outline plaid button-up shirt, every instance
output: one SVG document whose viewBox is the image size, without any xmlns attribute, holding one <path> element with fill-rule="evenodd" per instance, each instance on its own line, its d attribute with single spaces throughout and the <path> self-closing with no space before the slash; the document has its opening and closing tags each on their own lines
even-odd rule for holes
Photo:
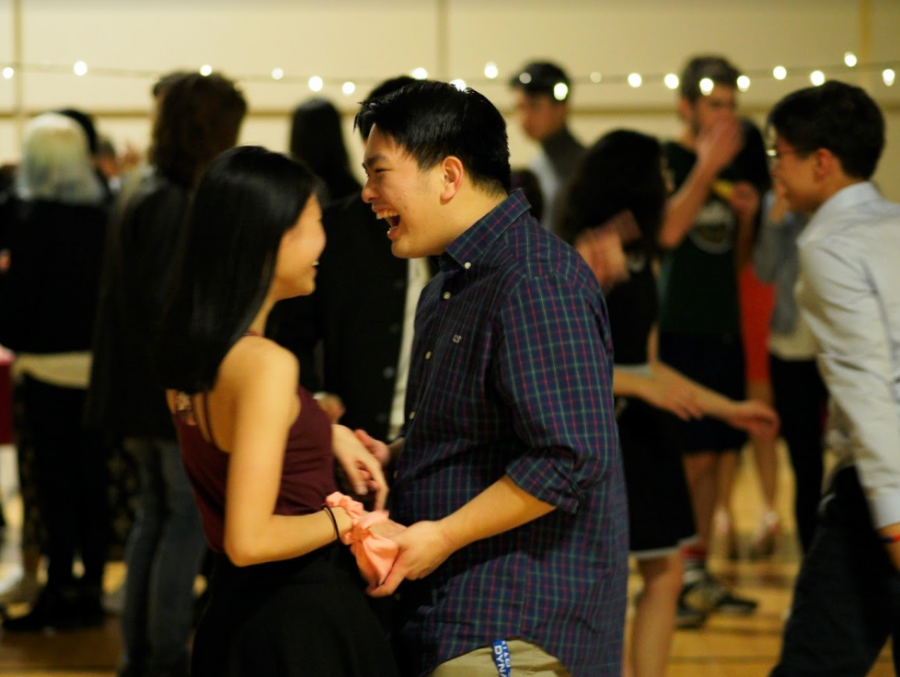
<svg viewBox="0 0 900 677">
<path fill-rule="evenodd" d="M 454 657 L 503 639 L 522 638 L 558 658 L 575 677 L 620 677 L 627 576 L 627 511 L 612 394 L 612 346 L 604 301 L 592 272 L 573 249 L 545 230 L 529 215 L 527 202 L 518 191 L 459 236 L 440 258 L 440 270 L 424 291 L 418 306 L 406 409 L 406 440 L 398 461 L 392 504 L 392 518 L 406 524 L 448 516 L 505 475 L 528 493 L 557 509 L 531 523 L 462 548 L 428 577 L 401 586 L 399 659 L 409 675 L 422 675 Z"/>
</svg>

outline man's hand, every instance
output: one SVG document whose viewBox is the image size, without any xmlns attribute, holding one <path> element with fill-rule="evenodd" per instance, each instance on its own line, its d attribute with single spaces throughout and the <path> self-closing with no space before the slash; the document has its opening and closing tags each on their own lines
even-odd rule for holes
<svg viewBox="0 0 900 677">
<path fill-rule="evenodd" d="M 368 594 L 374 597 L 384 597 L 393 594 L 403 580 L 415 580 L 427 576 L 440 566 L 455 550 L 439 522 L 422 521 L 412 525 L 399 533 L 389 537 L 399 545 L 400 552 L 384 582 L 380 585 L 367 590 Z"/>
<path fill-rule="evenodd" d="M 368 450 L 382 466 L 388 465 L 391 460 L 391 453 L 390 449 L 384 442 L 374 439 L 362 429 L 358 429 L 353 432 L 357 438 Z"/>
<path fill-rule="evenodd" d="M 333 425 L 333 453 L 346 473 L 356 493 L 362 496 L 367 495 L 370 491 L 374 491 L 376 495 L 373 509 L 381 509 L 385 507 L 388 490 L 388 485 L 380 462 L 360 441 L 354 433 L 344 426 Z"/>
<path fill-rule="evenodd" d="M 705 168 L 711 176 L 715 176 L 731 163 L 744 146 L 744 140 L 740 120 L 734 118 L 719 122 L 709 129 L 700 133 L 696 141 L 696 150 L 699 164 Z"/>
</svg>

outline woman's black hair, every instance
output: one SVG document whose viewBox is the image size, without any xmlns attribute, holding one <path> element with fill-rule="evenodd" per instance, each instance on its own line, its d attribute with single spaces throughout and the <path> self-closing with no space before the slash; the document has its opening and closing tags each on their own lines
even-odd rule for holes
<svg viewBox="0 0 900 677">
<path fill-rule="evenodd" d="M 631 130 L 616 130 L 606 134 L 587 150 L 567 186 L 560 206 L 559 235 L 568 242 L 573 244 L 581 232 L 601 225 L 623 210 L 631 210 L 642 235 L 641 242 L 645 250 L 653 250 L 661 223 L 667 195 L 667 189 L 662 167 L 662 148 L 656 138 Z"/>
<path fill-rule="evenodd" d="M 325 201 L 336 200 L 361 191 L 362 187 L 351 171 L 348 154 L 345 143 L 340 114 L 333 104 L 324 99 L 312 99 L 296 107 L 292 115 L 289 145 L 291 157 L 306 163 L 323 182 L 327 191 Z"/>
<path fill-rule="evenodd" d="M 190 393 L 205 392 L 214 386 L 220 364 L 229 350 L 247 330 L 263 305 L 271 283 L 282 235 L 294 225 L 313 194 L 316 178 L 305 165 L 260 147 L 247 146 L 230 149 L 215 159 L 203 175 L 196 191 L 181 244 L 179 269 L 159 331 L 156 355 L 158 371 L 162 386 Z"/>
</svg>

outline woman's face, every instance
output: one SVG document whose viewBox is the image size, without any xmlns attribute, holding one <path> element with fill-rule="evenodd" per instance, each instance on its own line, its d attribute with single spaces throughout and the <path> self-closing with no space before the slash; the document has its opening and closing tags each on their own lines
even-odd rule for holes
<svg viewBox="0 0 900 677">
<path fill-rule="evenodd" d="M 317 198 L 312 194 L 294 225 L 283 234 L 279 248 L 273 282 L 273 290 L 277 299 L 310 294 L 315 290 L 316 265 L 325 245 L 325 234 L 321 223 L 322 213 Z"/>
</svg>

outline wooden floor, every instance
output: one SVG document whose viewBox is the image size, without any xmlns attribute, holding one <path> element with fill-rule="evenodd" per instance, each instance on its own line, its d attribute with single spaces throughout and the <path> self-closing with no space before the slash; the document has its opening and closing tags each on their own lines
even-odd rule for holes
<svg viewBox="0 0 900 677">
<path fill-rule="evenodd" d="M 668 677 L 761 677 L 768 675 L 778 656 L 784 617 L 789 605 L 794 578 L 798 567 L 796 546 L 788 507 L 791 503 L 790 483 L 782 462 L 781 511 L 786 529 L 777 553 L 771 560 L 759 562 L 732 562 L 718 557 L 712 561 L 711 568 L 741 593 L 759 600 L 761 605 L 753 616 L 746 618 L 712 617 L 702 629 L 676 632 Z M 50 634 L 20 635 L 0 635 L 0 676 L 47 677 L 109 677 L 113 676 L 119 650 L 120 637 L 116 619 L 110 616 L 104 627 L 87 631 Z M 758 490 L 750 456 L 745 453 L 735 492 L 735 518 L 743 546 L 752 530 L 758 515 Z M 18 532 L 10 527 L 0 550 L 0 584 L 4 576 L 16 575 Z M 876 677 L 886 677 L 894 674 L 887 649 L 870 674 Z M 120 584 L 124 574 L 121 563 L 108 566 L 106 586 L 111 589 Z M 14 501 L 7 504 L 7 514 L 13 519 L 16 506 Z M 633 576 L 632 589 L 639 584 Z"/>
</svg>

